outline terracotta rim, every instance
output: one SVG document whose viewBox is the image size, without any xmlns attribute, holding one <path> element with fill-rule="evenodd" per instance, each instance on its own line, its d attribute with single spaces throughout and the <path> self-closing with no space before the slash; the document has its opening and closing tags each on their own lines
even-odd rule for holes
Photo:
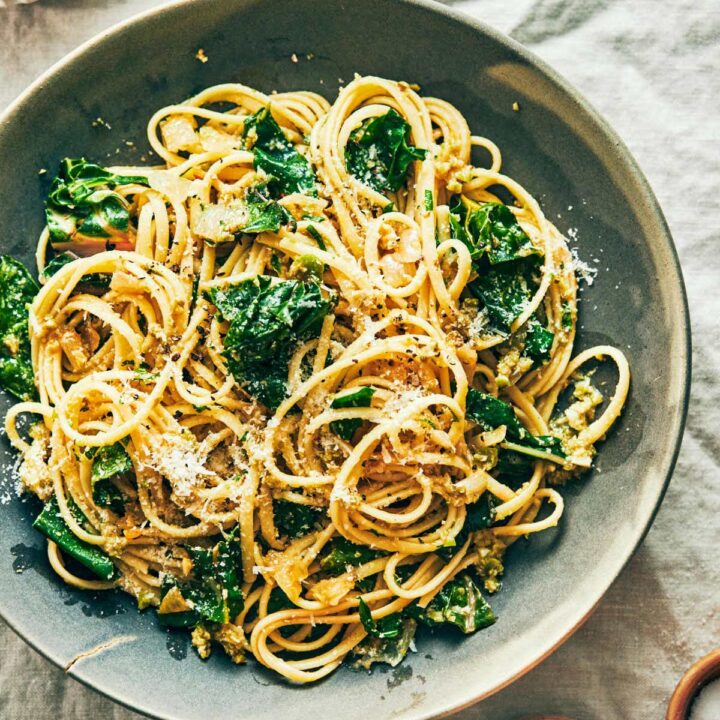
<svg viewBox="0 0 720 720">
<path fill-rule="evenodd" d="M 679 682 L 670 700 L 667 711 L 666 720 L 686 720 L 688 713 L 693 702 L 702 688 L 710 682 L 720 677 L 720 647 L 698 660 L 688 669 Z"/>
</svg>

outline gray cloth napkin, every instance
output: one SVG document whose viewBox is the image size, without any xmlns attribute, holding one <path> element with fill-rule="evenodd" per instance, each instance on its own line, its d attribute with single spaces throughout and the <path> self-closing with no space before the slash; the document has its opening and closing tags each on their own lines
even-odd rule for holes
<svg viewBox="0 0 720 720">
<path fill-rule="evenodd" d="M 668 698 L 681 674 L 696 659 L 720 644 L 720 470 L 720 399 L 716 388 L 720 369 L 720 222 L 720 2 L 714 0 L 474 0 L 449 4 L 497 27 L 534 50 L 583 92 L 623 137 L 648 177 L 665 212 L 678 246 L 688 288 L 693 326 L 694 379 L 687 430 L 677 469 L 661 510 L 644 543 L 585 626 L 556 653 L 513 686 L 457 716 L 463 720 L 515 720 L 527 714 L 564 714 L 580 720 L 649 720 L 663 717 Z M 0 108 L 4 106 L 40 72 L 86 38 L 134 13 L 162 3 L 155 0 L 44 0 L 33 5 L 0 6 Z M 10 720 L 131 720 L 141 718 L 80 685 L 33 652 L 7 628 L 0 625 L 0 717 Z"/>
</svg>

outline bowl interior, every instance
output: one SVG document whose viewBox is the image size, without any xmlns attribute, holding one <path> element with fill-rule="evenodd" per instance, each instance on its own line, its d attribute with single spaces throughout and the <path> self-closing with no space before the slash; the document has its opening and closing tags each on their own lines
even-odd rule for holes
<svg viewBox="0 0 720 720">
<path fill-rule="evenodd" d="M 357 72 L 420 83 L 423 93 L 451 101 L 465 114 L 474 132 L 492 138 L 504 153 L 504 170 L 538 198 L 549 218 L 570 237 L 581 258 L 599 269 L 595 281 L 582 292 L 578 349 L 605 342 L 620 346 L 630 358 L 633 376 L 631 395 L 621 420 L 600 449 L 596 472 L 564 489 L 567 510 L 559 528 L 513 546 L 503 589 L 492 601 L 500 620 L 493 627 L 469 638 L 420 635 L 416 651 L 399 668 L 366 674 L 343 669 L 314 687 L 291 687 L 253 663 L 238 669 L 218 652 L 207 663 L 196 659 L 186 635 L 163 632 L 151 613 L 137 614 L 132 601 L 118 593 L 94 596 L 65 588 L 48 569 L 40 537 L 29 526 L 37 509 L 33 501 L 8 500 L 0 511 L 0 612 L 30 642 L 59 665 L 111 638 L 120 638 L 115 647 L 72 664 L 71 674 L 126 704 L 159 717 L 223 719 L 232 707 L 247 720 L 308 717 L 321 706 L 340 719 L 424 718 L 450 710 L 498 689 L 550 652 L 591 611 L 640 540 L 661 497 L 678 446 L 686 402 L 688 355 L 686 308 L 679 269 L 665 224 L 643 179 L 621 143 L 583 101 L 533 57 L 494 32 L 458 18 L 439 5 L 385 0 L 303 1 L 201 0 L 169 7 L 106 34 L 47 77 L 10 110 L 0 125 L 0 158 L 13 172 L 0 174 L 0 250 L 32 264 L 36 239 L 43 225 L 42 203 L 60 158 L 78 155 L 109 164 L 150 159 L 144 125 L 155 110 L 218 82 L 240 82 L 266 92 L 308 88 L 331 98 Z M 8 449 L 2 463 L 2 489 L 11 490 L 13 457 Z M 204 65 L 194 57 L 201 47 L 209 59 Z"/>
</svg>

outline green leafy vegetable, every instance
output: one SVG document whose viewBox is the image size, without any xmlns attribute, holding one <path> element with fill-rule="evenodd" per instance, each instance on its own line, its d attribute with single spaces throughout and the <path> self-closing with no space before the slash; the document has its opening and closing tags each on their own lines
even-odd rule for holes
<svg viewBox="0 0 720 720">
<path fill-rule="evenodd" d="M 566 456 L 559 438 L 547 435 L 534 436 L 519 421 L 510 404 L 492 396 L 469 388 L 466 403 L 466 417 L 474 422 L 478 423 L 484 430 L 492 430 L 504 424 L 507 428 L 506 438 L 511 441 L 504 444 L 511 450 L 543 459 L 543 455 L 555 455 L 562 458 Z"/>
<path fill-rule="evenodd" d="M 470 388 L 466 400 L 466 417 L 480 425 L 484 431 L 492 430 L 502 425 L 507 426 L 509 436 L 521 439 L 530 434 L 519 421 L 511 405 L 495 397 Z"/>
<path fill-rule="evenodd" d="M 247 190 L 244 200 L 247 206 L 248 214 L 247 221 L 241 232 L 252 234 L 264 232 L 278 232 L 281 227 L 289 222 L 293 218 L 284 207 L 268 196 L 266 186 L 259 185 Z"/>
<path fill-rule="evenodd" d="M 280 228 L 291 221 L 292 217 L 287 210 L 269 195 L 268 184 L 260 184 L 247 189 L 244 196 L 214 203 L 206 203 L 197 198 L 191 198 L 191 228 L 195 234 L 213 243 L 227 242 L 231 241 L 241 234 L 255 234 L 263 232 L 278 232 Z"/>
<path fill-rule="evenodd" d="M 451 235 L 464 243 L 468 248 L 477 276 L 468 286 L 468 290 L 483 302 L 490 322 L 490 329 L 504 335 L 508 334 L 512 323 L 522 314 L 535 292 L 536 280 L 542 256 L 541 252 L 533 246 L 527 234 L 523 231 L 509 207 L 499 203 L 478 203 L 460 194 L 456 197 L 450 213 Z M 538 337 L 537 341 L 540 346 L 547 339 Z"/>
<path fill-rule="evenodd" d="M 316 242 L 319 248 L 324 251 L 326 250 L 326 246 L 322 237 L 319 231 L 312 225 L 307 225 L 307 231 Z"/>
<path fill-rule="evenodd" d="M 251 138 L 255 169 L 262 169 L 270 178 L 269 185 L 271 192 L 281 195 L 300 193 L 316 196 L 315 177 L 308 160 L 297 151 L 273 117 L 268 105 L 246 119 L 244 131 L 246 138 Z"/>
<path fill-rule="evenodd" d="M 72 532 L 61 515 L 56 497 L 53 495 L 34 522 L 33 527 L 59 546 L 62 551 L 66 553 L 87 568 L 102 580 L 112 580 L 115 576 L 115 568 L 109 556 L 99 548 L 80 539 Z M 77 521 L 82 525 L 88 521 L 74 504 L 70 504 L 70 508 Z"/>
<path fill-rule="evenodd" d="M 494 520 L 494 508 L 501 502 L 491 493 L 486 491 L 476 502 L 466 505 L 467 517 L 462 531 L 472 532 L 490 527 Z M 456 541 L 458 545 L 463 544 Z"/>
<path fill-rule="evenodd" d="M 490 264 L 495 265 L 513 261 L 532 255 L 540 255 L 539 251 L 533 246 L 527 234 L 523 231 L 509 207 L 499 203 L 478 203 L 462 195 L 455 197 L 456 202 L 451 208 L 451 229 L 453 236 L 465 243 L 471 253 L 471 257 L 475 262 L 485 253 Z"/>
<path fill-rule="evenodd" d="M 52 244 L 87 241 L 97 244 L 98 239 L 108 240 L 112 239 L 121 243 L 127 240 L 127 233 L 129 226 L 129 207 L 127 201 L 114 190 L 117 186 L 132 184 L 149 185 L 146 177 L 117 175 L 99 166 L 80 159 L 65 158 L 61 163 L 58 175 L 53 181 L 46 203 L 46 220 Z"/>
<path fill-rule="evenodd" d="M 244 602 L 242 591 L 241 554 L 238 526 L 212 548 L 194 547 L 187 548 L 193 563 L 192 579 L 181 581 L 171 576 L 165 576 L 162 591 L 163 598 L 175 587 L 191 609 L 175 612 L 163 612 L 162 602 L 158 614 L 160 622 L 166 625 L 177 627 L 191 627 L 203 621 L 222 624 L 230 622 L 243 610 Z"/>
<path fill-rule="evenodd" d="M 287 609 L 291 609 L 296 607 L 281 588 L 276 586 L 272 590 L 268 601 L 267 610 L 268 614 Z"/>
<path fill-rule="evenodd" d="M 99 448 L 93 457 L 93 463 L 91 475 L 91 479 L 93 483 L 114 478 L 132 472 L 133 468 L 132 462 L 126 450 L 121 442 L 117 442 L 112 445 Z"/>
<path fill-rule="evenodd" d="M 501 334 L 509 334 L 512 323 L 522 314 L 534 295 L 536 286 L 535 277 L 538 273 L 539 261 L 535 255 L 512 262 L 507 262 L 494 266 L 488 266 L 486 270 L 481 270 L 477 278 L 468 284 L 468 290 L 482 301 L 488 314 L 492 329 Z"/>
<path fill-rule="evenodd" d="M 424 160 L 427 151 L 408 144 L 410 125 L 393 108 L 386 113 L 368 120 L 352 133 L 345 149 L 345 162 L 350 173 L 363 183 L 380 192 L 387 190 L 395 192 L 402 188 L 409 166 L 415 161 Z"/>
<path fill-rule="evenodd" d="M 51 277 L 63 267 L 77 259 L 78 257 L 68 252 L 62 252 L 47 262 L 40 276 L 40 280 L 46 280 Z"/>
<path fill-rule="evenodd" d="M 348 568 L 364 564 L 379 557 L 384 553 L 364 545 L 357 545 L 342 537 L 338 537 L 333 540 L 328 554 L 323 557 L 320 562 L 321 569 L 333 575 L 339 575 L 348 571 Z"/>
<path fill-rule="evenodd" d="M 352 666 L 358 669 L 362 668 L 368 670 L 376 663 L 385 663 L 395 667 L 405 658 L 414 638 L 417 626 L 416 620 L 407 617 L 402 620 L 400 632 L 397 637 L 390 639 L 382 639 L 369 635 L 352 650 Z"/>
<path fill-rule="evenodd" d="M 208 296 L 230 326 L 224 341 L 223 354 L 232 373 L 248 392 L 270 408 L 276 408 L 285 397 L 289 354 L 298 342 L 318 335 L 324 318 L 330 311 L 334 303 L 334 295 L 323 296 L 319 283 L 291 280 L 277 281 L 267 276 L 257 276 L 236 284 L 210 290 Z"/>
<path fill-rule="evenodd" d="M 67 250 L 56 255 L 46 263 L 40 276 L 41 281 L 45 282 L 62 268 L 79 258 Z M 109 273 L 93 273 L 83 277 L 81 284 L 103 290 L 109 288 L 112 277 Z"/>
<path fill-rule="evenodd" d="M 133 468 L 132 462 L 122 443 L 118 442 L 110 446 L 102 447 L 94 453 L 91 475 L 93 498 L 97 505 L 108 508 L 119 515 L 124 514 L 124 500 L 122 494 L 112 481 L 113 479 L 132 472 Z"/>
<path fill-rule="evenodd" d="M 565 301 L 562 306 L 561 324 L 563 328 L 568 330 L 572 328 L 573 324 L 574 314 L 573 309 L 568 301 Z"/>
<path fill-rule="evenodd" d="M 468 573 L 456 577 L 445 585 L 424 610 L 416 608 L 416 612 L 421 622 L 431 626 L 436 626 L 450 624 L 459 628 L 463 633 L 468 634 L 487 627 L 495 622 L 496 618 L 490 606 L 483 596 L 480 590 Z"/>
<path fill-rule="evenodd" d="M 528 321 L 524 347 L 524 354 L 531 358 L 536 363 L 543 363 L 549 359 L 554 338 L 554 334 L 540 323 L 534 316 Z"/>
<path fill-rule="evenodd" d="M 31 350 L 28 329 L 28 309 L 38 291 L 38 286 L 25 267 L 18 261 L 8 256 L 0 256 L 0 386 L 22 400 L 34 400 L 37 396 L 31 359 Z"/>
<path fill-rule="evenodd" d="M 335 398 L 331 403 L 331 407 L 335 409 L 366 407 L 370 407 L 372 398 L 376 392 L 375 388 L 365 386 L 358 389 Z M 354 433 L 362 424 L 361 418 L 348 418 L 350 419 L 336 420 L 330 424 L 331 429 L 344 440 L 349 441 L 352 437 Z"/>
<path fill-rule="evenodd" d="M 377 620 L 373 619 L 370 609 L 363 599 L 360 597 L 358 610 L 360 619 L 365 630 L 373 637 L 383 639 L 391 639 L 399 637 L 403 630 L 402 613 L 394 613 Z"/>
<path fill-rule="evenodd" d="M 289 272 L 290 277 L 296 279 L 310 281 L 321 282 L 325 268 L 325 264 L 314 255 L 310 254 L 306 254 L 296 258 L 291 264 Z"/>
<path fill-rule="evenodd" d="M 275 525 L 282 535 L 293 538 L 304 535 L 313 530 L 324 514 L 323 508 L 295 503 L 284 500 L 276 500 L 273 504 Z"/>
</svg>

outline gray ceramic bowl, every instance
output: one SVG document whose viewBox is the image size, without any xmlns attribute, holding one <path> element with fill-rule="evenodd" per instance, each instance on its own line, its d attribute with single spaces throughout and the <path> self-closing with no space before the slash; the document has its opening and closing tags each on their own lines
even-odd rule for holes
<svg viewBox="0 0 720 720">
<path fill-rule="evenodd" d="M 566 488 L 567 509 L 560 528 L 512 548 L 504 589 L 493 602 L 500 619 L 493 627 L 469 638 L 420 637 L 417 651 L 396 671 L 370 675 L 342 670 L 316 686 L 297 688 L 282 682 L 255 664 L 236 668 L 219 653 L 205 663 L 197 659 L 184 636 L 161 631 L 152 613 L 138 614 L 132 601 L 118 594 L 94 596 L 66 589 L 52 574 L 44 558 L 43 543 L 29 526 L 36 506 L 16 500 L 0 508 L 0 612 L 19 634 L 56 664 L 66 667 L 76 655 L 119 635 L 131 639 L 113 649 L 73 663 L 69 674 L 128 706 L 161 718 L 228 718 L 291 720 L 321 714 L 341 720 L 433 717 L 468 704 L 499 689 L 542 660 L 577 628 L 593 609 L 643 537 L 662 498 L 680 443 L 689 383 L 688 317 L 681 275 L 671 238 L 650 189 L 621 141 L 577 93 L 533 55 L 495 31 L 429 2 L 378 0 L 196 0 L 158 9 L 103 34 L 54 68 L 17 101 L 0 122 L 0 204 L 1 250 L 31 262 L 48 180 L 37 173 L 39 168 L 54 170 L 63 155 L 138 159 L 146 150 L 145 123 L 154 110 L 217 82 L 239 81 L 263 90 L 312 89 L 334 98 L 340 78 L 369 73 L 421 83 L 424 91 L 456 103 L 476 131 L 495 139 L 504 152 L 506 171 L 534 193 L 561 229 L 576 228 L 580 257 L 600 260 L 597 281 L 584 292 L 579 347 L 608 341 L 627 351 L 633 369 L 633 388 L 625 414 L 601 450 L 596 473 Z M 201 46 L 210 60 L 204 65 L 194 58 Z M 101 116 L 113 130 L 92 125 Z"/>
</svg>

